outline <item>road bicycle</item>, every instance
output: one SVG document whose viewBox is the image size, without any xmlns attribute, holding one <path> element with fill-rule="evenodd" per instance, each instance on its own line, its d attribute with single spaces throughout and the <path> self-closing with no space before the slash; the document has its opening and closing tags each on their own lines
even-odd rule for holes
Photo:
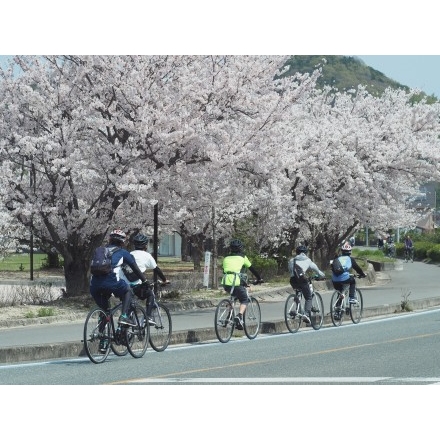
<svg viewBox="0 0 440 440">
<path fill-rule="evenodd" d="M 412 263 L 414 260 L 414 249 L 412 248 L 405 248 L 404 251 L 404 258 L 405 262 L 411 261 Z"/>
<path fill-rule="evenodd" d="M 154 301 L 151 316 L 152 320 L 156 323 L 154 325 L 150 324 L 149 339 L 150 344 L 153 349 L 158 352 L 164 351 L 167 347 L 170 341 L 172 332 L 172 321 L 169 309 L 161 302 L 156 300 L 157 298 L 161 299 L 164 286 L 170 284 L 157 281 L 153 283 L 149 282 L 146 283 L 146 287 L 152 289 L 154 294 Z M 141 284 L 132 286 L 133 290 L 136 295 L 139 295 L 138 289 L 142 289 Z M 142 295 L 141 299 L 145 299 Z"/>
<path fill-rule="evenodd" d="M 357 287 L 355 289 L 355 303 L 349 303 L 349 284 L 343 284 L 342 291 L 335 290 L 332 295 L 330 305 L 330 309 L 331 319 L 334 326 L 340 326 L 342 323 L 345 315 L 350 315 L 352 322 L 355 324 L 359 323 L 362 317 L 363 311 L 363 298 L 361 290 Z M 356 276 L 351 274 L 351 278 Z M 358 275 L 356 278 L 360 278 Z"/>
<path fill-rule="evenodd" d="M 150 333 L 150 328 L 146 323 L 148 322 L 145 310 L 138 304 L 134 297 L 128 312 L 130 319 L 137 324 L 130 326 L 117 324 L 122 308 L 122 302 L 120 302 L 110 309 L 106 311 L 99 307 L 93 308 L 87 315 L 84 326 L 83 338 L 84 348 L 87 355 L 92 362 L 98 364 L 104 362 L 112 351 L 116 356 L 123 356 L 129 353 L 135 358 L 141 358 L 147 349 Z"/>
<path fill-rule="evenodd" d="M 222 299 L 216 307 L 214 324 L 217 337 L 220 342 L 225 343 L 230 340 L 235 329 L 236 328 L 235 319 L 238 314 L 240 303 L 238 299 L 233 294 L 233 290 L 232 288 L 229 298 Z M 257 299 L 250 295 L 251 284 L 256 285 L 256 280 L 245 284 L 247 294 L 249 299 L 249 302 L 243 315 L 243 329 L 247 337 L 252 340 L 256 338 L 259 332 L 261 325 L 261 311 L 259 303 Z"/>
<path fill-rule="evenodd" d="M 293 293 L 289 294 L 285 302 L 284 313 L 284 317 L 287 328 L 291 333 L 296 333 L 299 329 L 303 321 L 305 314 L 304 306 L 305 300 L 301 288 L 295 288 Z M 308 277 L 309 286 L 312 292 L 312 306 L 310 315 L 311 325 L 315 330 L 319 330 L 322 326 L 324 318 L 324 306 L 322 297 L 320 293 L 314 290 L 312 280 L 321 280 L 324 278 L 314 277 Z"/>
</svg>

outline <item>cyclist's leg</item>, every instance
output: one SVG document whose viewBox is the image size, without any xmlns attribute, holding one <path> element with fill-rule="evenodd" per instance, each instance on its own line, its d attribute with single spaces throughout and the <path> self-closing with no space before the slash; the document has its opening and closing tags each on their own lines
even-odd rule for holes
<svg viewBox="0 0 440 440">
<path fill-rule="evenodd" d="M 233 293 L 236 298 L 238 299 L 240 304 L 238 316 L 236 318 L 236 328 L 241 329 L 242 329 L 243 323 L 243 316 L 246 310 L 247 306 L 249 302 L 249 298 L 247 294 L 246 288 L 243 286 L 235 286 Z"/>
<path fill-rule="evenodd" d="M 351 277 L 345 282 L 350 284 L 349 289 L 349 297 L 350 299 L 354 299 L 355 297 L 356 281 L 354 277 Z"/>
</svg>

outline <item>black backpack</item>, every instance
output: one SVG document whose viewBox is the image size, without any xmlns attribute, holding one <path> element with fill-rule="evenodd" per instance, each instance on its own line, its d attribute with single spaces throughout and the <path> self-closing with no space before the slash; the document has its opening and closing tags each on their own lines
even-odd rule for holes
<svg viewBox="0 0 440 440">
<path fill-rule="evenodd" d="M 331 269 L 333 273 L 334 274 L 338 276 L 344 273 L 345 270 L 344 269 L 338 257 L 337 257 L 335 258 L 334 258 L 331 264 Z"/>
<path fill-rule="evenodd" d="M 133 282 L 139 280 L 139 278 L 128 264 L 124 263 L 121 268 L 124 274 L 128 281 Z"/>
<path fill-rule="evenodd" d="M 96 248 L 93 256 L 91 262 L 90 270 L 92 275 L 100 276 L 107 275 L 112 272 L 111 258 L 114 252 L 120 248 L 114 247 L 110 248 L 103 246 L 99 246 L 101 247 Z"/>
<path fill-rule="evenodd" d="M 306 278 L 305 272 L 304 271 L 301 266 L 296 263 L 294 258 L 293 263 L 293 276 L 295 281 L 298 282 L 304 281 Z"/>
</svg>

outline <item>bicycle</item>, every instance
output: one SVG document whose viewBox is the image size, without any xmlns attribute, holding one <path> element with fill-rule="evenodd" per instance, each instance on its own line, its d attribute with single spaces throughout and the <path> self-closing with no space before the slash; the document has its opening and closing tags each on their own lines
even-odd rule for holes
<svg viewBox="0 0 440 440">
<path fill-rule="evenodd" d="M 412 263 L 414 260 L 414 249 L 412 248 L 405 248 L 404 251 L 404 258 L 405 262 L 408 262 L 410 260 Z"/>
<path fill-rule="evenodd" d="M 154 300 L 151 317 L 155 323 L 154 325 L 150 324 L 149 339 L 150 344 L 153 349 L 158 352 L 161 352 L 165 350 L 170 342 L 172 330 L 172 323 L 170 311 L 162 302 L 158 302 L 157 298 L 162 299 L 162 290 L 165 285 L 170 283 L 165 283 L 158 281 L 154 283 L 147 282 L 147 287 L 152 289 L 154 294 Z M 136 286 L 141 286 L 141 284 L 131 285 L 135 294 L 138 295 Z M 145 299 L 143 296 L 141 299 Z"/>
<path fill-rule="evenodd" d="M 136 324 L 135 326 L 117 325 L 114 323 L 118 321 L 122 308 L 122 302 L 120 302 L 110 309 L 106 311 L 99 307 L 93 308 L 87 315 L 84 326 L 83 338 L 84 348 L 87 355 L 92 362 L 96 364 L 104 362 L 109 355 L 110 349 L 116 356 L 124 356 L 129 352 L 133 358 L 141 358 L 147 349 L 150 333 L 150 329 L 148 325 L 144 325 L 148 322 L 145 310 L 138 304 L 134 297 L 129 309 L 129 316 Z"/>
<path fill-rule="evenodd" d="M 303 318 L 305 314 L 304 307 L 304 302 L 305 302 L 301 288 L 294 288 L 295 292 L 288 295 L 288 296 L 285 302 L 284 313 L 284 317 L 287 328 L 291 333 L 296 333 L 299 329 L 303 321 Z M 312 280 L 321 280 L 324 278 L 314 277 L 308 277 L 309 286 L 312 292 L 312 305 L 310 317 L 311 319 L 311 325 L 315 330 L 319 330 L 322 326 L 324 318 L 324 306 L 322 297 L 320 293 L 314 290 Z"/>
<path fill-rule="evenodd" d="M 330 305 L 330 309 L 331 319 L 334 326 L 340 326 L 343 321 L 344 315 L 350 315 L 352 322 L 355 324 L 359 323 L 362 317 L 363 309 L 363 298 L 361 290 L 357 287 L 355 289 L 355 303 L 349 303 L 349 284 L 343 284 L 342 291 L 335 290 L 332 295 Z M 352 273 L 350 277 L 355 277 Z M 359 279 L 361 277 L 355 276 Z"/>
<path fill-rule="evenodd" d="M 216 307 L 214 323 L 216 335 L 219 341 L 223 343 L 228 342 L 231 338 L 235 328 L 235 318 L 238 314 L 240 302 L 233 294 L 233 290 L 232 288 L 229 299 L 222 299 Z M 245 286 L 249 301 L 249 302 L 243 315 L 243 329 L 248 339 L 255 339 L 259 332 L 261 325 L 261 311 L 259 303 L 257 299 L 249 294 L 251 285 L 249 282 Z M 258 283 L 254 281 L 251 284 L 255 285 Z"/>
</svg>

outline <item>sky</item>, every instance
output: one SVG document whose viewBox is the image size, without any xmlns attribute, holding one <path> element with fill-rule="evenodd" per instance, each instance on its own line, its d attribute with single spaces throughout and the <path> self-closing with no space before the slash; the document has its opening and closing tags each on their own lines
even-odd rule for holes
<svg viewBox="0 0 440 440">
<path fill-rule="evenodd" d="M 369 66 L 385 74 L 387 77 L 411 88 L 418 88 L 429 95 L 433 94 L 440 99 L 440 55 L 355 55 L 365 62 Z"/>
</svg>

